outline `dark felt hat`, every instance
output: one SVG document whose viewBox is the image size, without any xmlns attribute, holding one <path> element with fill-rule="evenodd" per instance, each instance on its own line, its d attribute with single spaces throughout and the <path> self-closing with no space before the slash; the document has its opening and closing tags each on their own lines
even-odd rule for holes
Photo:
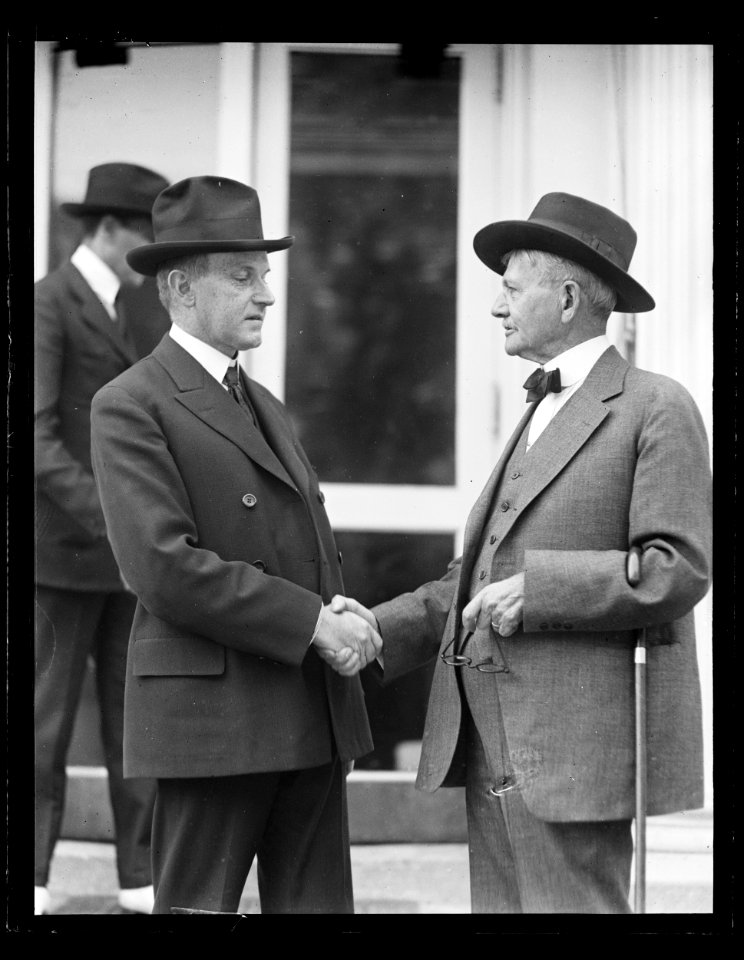
<svg viewBox="0 0 744 960">
<path fill-rule="evenodd" d="M 182 180 L 163 190 L 153 205 L 152 216 L 154 243 L 135 248 L 127 254 L 127 260 L 133 269 L 148 276 L 154 276 L 162 263 L 181 256 L 204 253 L 244 251 L 275 251 L 288 248 L 295 239 L 290 236 L 272 240 L 264 238 L 258 194 L 252 187 L 227 178 L 212 176 L 202 176 Z"/>
<path fill-rule="evenodd" d="M 63 203 L 60 208 L 68 214 L 76 217 L 91 214 L 120 214 L 130 216 L 150 216 L 155 199 L 160 192 L 168 186 L 168 180 L 151 170 L 134 164 L 119 162 L 100 164 L 90 170 L 85 198 L 82 203 Z"/>
<path fill-rule="evenodd" d="M 517 249 L 535 249 L 549 252 L 574 261 L 593 272 L 615 290 L 618 296 L 615 311 L 632 313 L 649 311 L 655 307 L 655 302 L 648 292 L 627 273 L 636 244 L 637 234 L 628 222 L 603 206 L 573 195 L 555 192 L 542 197 L 526 221 L 515 220 L 495 222 L 483 228 L 476 234 L 473 243 L 476 254 L 490 268 L 500 275 L 505 271 L 501 259 L 507 252 Z"/>
</svg>

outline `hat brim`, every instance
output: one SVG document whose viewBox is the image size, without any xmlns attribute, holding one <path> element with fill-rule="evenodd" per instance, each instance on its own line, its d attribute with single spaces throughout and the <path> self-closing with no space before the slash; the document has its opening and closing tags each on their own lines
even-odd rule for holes
<svg viewBox="0 0 744 960">
<path fill-rule="evenodd" d="M 274 240 L 264 239 L 210 241 L 186 241 L 158 242 L 135 248 L 126 254 L 127 261 L 134 270 L 146 276 L 155 276 L 160 266 L 167 261 L 190 255 L 247 251 L 261 251 L 270 252 L 283 250 L 291 246 L 295 239 L 292 235 Z"/>
<path fill-rule="evenodd" d="M 60 205 L 60 209 L 65 213 L 74 217 L 81 217 L 87 215 L 105 215 L 105 214 L 133 216 L 141 216 L 150 219 L 152 211 L 151 205 L 149 208 L 129 206 L 121 206 L 114 204 L 105 204 L 107 205 L 65 202 Z"/>
<path fill-rule="evenodd" d="M 503 256 L 511 250 L 520 249 L 536 249 L 555 254 L 572 260 L 587 268 L 609 284 L 618 293 L 614 312 L 637 313 L 654 310 L 655 301 L 647 291 L 627 273 L 592 247 L 572 235 L 549 226 L 532 221 L 501 221 L 482 228 L 476 235 L 473 242 L 475 253 L 484 264 L 500 275 L 504 273 Z"/>
</svg>

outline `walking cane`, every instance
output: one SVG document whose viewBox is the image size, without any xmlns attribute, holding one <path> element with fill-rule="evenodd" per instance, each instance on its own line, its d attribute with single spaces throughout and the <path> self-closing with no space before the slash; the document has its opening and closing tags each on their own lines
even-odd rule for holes
<svg viewBox="0 0 744 960">
<path fill-rule="evenodd" d="M 645 914 L 646 884 L 646 788 L 647 784 L 646 701 L 646 627 L 639 629 L 635 650 L 635 792 L 636 807 L 635 896 L 634 909 L 637 914 Z M 628 583 L 635 587 L 641 580 L 641 549 L 634 545 L 628 553 L 626 574 Z"/>
</svg>

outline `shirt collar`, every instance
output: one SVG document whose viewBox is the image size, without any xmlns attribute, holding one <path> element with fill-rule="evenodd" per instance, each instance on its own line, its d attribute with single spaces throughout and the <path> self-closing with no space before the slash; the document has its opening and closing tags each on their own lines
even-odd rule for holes
<svg viewBox="0 0 744 960">
<path fill-rule="evenodd" d="M 230 358 L 209 344 L 195 337 L 173 322 L 170 329 L 170 336 L 181 346 L 215 379 L 222 385 L 228 366 L 236 364 L 237 358 Z"/>
<path fill-rule="evenodd" d="M 563 388 L 571 386 L 586 377 L 599 358 L 611 344 L 606 335 L 602 335 L 583 342 L 567 350 L 549 361 L 544 365 L 544 370 L 549 371 L 559 367 Z"/>
<path fill-rule="evenodd" d="M 102 261 L 98 255 L 87 245 L 81 243 L 71 256 L 71 262 L 81 274 L 93 291 L 109 310 L 113 310 L 116 297 L 119 291 L 121 284 L 119 279 L 110 267 Z"/>
</svg>

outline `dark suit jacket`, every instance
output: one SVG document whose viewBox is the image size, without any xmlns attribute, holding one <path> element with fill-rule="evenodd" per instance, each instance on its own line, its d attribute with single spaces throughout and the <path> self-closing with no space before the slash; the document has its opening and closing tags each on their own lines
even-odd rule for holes
<svg viewBox="0 0 744 960">
<path fill-rule="evenodd" d="M 706 437 L 700 415 L 688 392 L 672 379 L 631 368 L 613 347 L 602 355 L 580 389 L 567 401 L 521 463 L 522 484 L 511 520 L 495 554 L 493 580 L 526 571 L 523 627 L 513 636 L 498 641 L 511 671 L 507 674 L 482 674 L 481 693 L 470 705 L 487 754 L 498 771 L 502 746 L 492 692 L 497 688 L 511 764 L 528 808 L 539 818 L 556 821 L 625 819 L 634 816 L 634 642 L 637 628 L 650 625 L 648 664 L 648 813 L 653 814 L 703 806 L 701 705 L 692 608 L 707 592 L 710 573 L 710 471 Z M 463 556 L 453 563 L 445 578 L 375 608 L 384 642 L 385 677 L 391 679 L 432 657 L 460 631 L 462 612 L 469 599 L 470 578 L 493 496 L 512 451 L 534 410 L 530 405 L 466 522 Z M 417 785 L 432 791 L 445 781 L 454 755 L 462 711 L 454 670 L 436 660 Z M 636 589 L 627 584 L 625 566 L 629 546 L 643 546 L 642 582 Z M 470 641 L 482 659 L 493 641 L 489 630 Z"/>
<path fill-rule="evenodd" d="M 265 441 L 230 395 L 168 334 L 151 354 L 104 388 L 94 398 L 92 414 L 93 463 L 114 553 L 138 599 L 129 651 L 125 711 L 125 771 L 128 776 L 179 777 L 228 775 L 302 768 L 330 761 L 334 743 L 344 761 L 371 751 L 372 747 L 359 677 L 344 679 L 329 669 L 309 645 L 322 603 L 343 589 L 338 555 L 315 473 L 293 432 L 283 405 L 262 386 L 245 380 Z"/>
<path fill-rule="evenodd" d="M 108 540 L 92 470 L 90 452 L 90 408 L 94 392 L 137 360 L 133 347 L 124 340 L 101 303 L 76 268 L 69 261 L 35 285 L 35 405 L 36 579 L 39 584 L 69 589 L 97 591 L 122 590 L 122 585 Z"/>
</svg>

